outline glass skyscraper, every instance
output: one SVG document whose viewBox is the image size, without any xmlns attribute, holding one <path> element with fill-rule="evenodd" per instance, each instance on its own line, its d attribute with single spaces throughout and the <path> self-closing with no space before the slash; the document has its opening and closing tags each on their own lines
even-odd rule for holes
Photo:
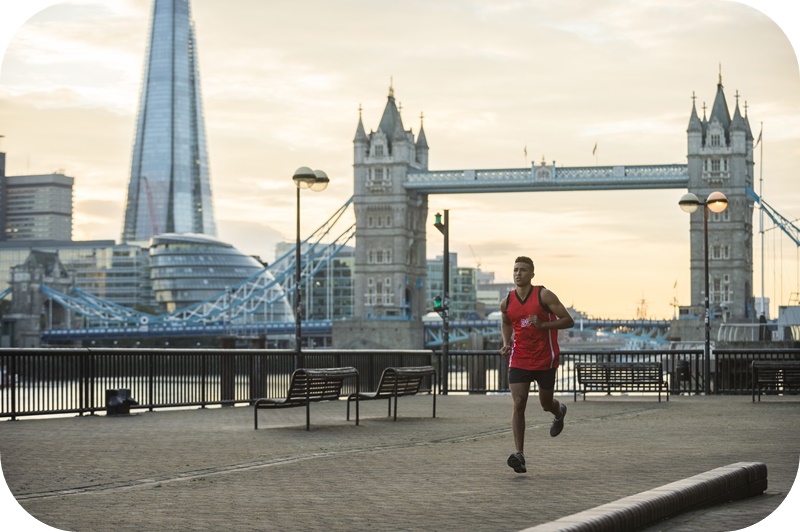
<svg viewBox="0 0 800 532">
<path fill-rule="evenodd" d="M 154 0 L 146 59 L 144 68 L 122 238 L 122 242 L 146 242 L 153 236 L 162 233 L 199 233 L 216 236 L 216 226 L 213 211 L 197 58 L 197 47 L 188 0 Z"/>
</svg>

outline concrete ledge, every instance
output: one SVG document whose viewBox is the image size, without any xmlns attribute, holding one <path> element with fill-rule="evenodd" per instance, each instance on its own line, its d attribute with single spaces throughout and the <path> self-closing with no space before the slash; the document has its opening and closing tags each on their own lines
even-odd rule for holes
<svg viewBox="0 0 800 532">
<path fill-rule="evenodd" d="M 681 513 L 701 507 L 740 499 L 760 494 L 767 489 L 767 469 L 764 463 L 754 463 L 740 462 L 712 470 L 647 491 L 527 529 L 522 532 L 551 532 L 555 531 L 584 532 L 614 532 L 640 529 Z"/>
</svg>

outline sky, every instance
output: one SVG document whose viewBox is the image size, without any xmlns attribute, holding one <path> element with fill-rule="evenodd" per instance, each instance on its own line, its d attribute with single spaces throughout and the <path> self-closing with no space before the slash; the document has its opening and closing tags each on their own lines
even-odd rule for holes
<svg viewBox="0 0 800 532">
<path fill-rule="evenodd" d="M 325 170 L 332 180 L 326 192 L 303 194 L 303 232 L 310 232 L 352 194 L 352 145 L 361 106 L 366 130 L 377 128 L 391 82 L 406 125 L 418 133 L 421 112 L 430 149 L 430 170 L 518 168 L 543 160 L 566 166 L 686 163 L 686 131 L 693 98 L 712 106 L 720 69 L 729 106 L 740 93 L 756 137 L 763 123 L 763 157 L 756 151 L 756 173 L 763 175 L 763 197 L 789 219 L 800 217 L 800 188 L 796 169 L 800 152 L 800 81 L 796 51 L 800 42 L 800 17 L 786 0 L 492 0 L 409 0 L 401 3 L 384 0 L 225 0 L 193 0 L 218 236 L 246 252 L 272 260 L 276 242 L 294 239 L 295 189 L 290 177 L 300 165 Z M 0 151 L 6 151 L 8 176 L 63 171 L 75 178 L 75 240 L 120 238 L 151 4 L 150 0 L 0 0 Z M 450 209 L 450 246 L 461 264 L 495 272 L 499 281 L 510 281 L 513 257 L 526 253 L 536 261 L 537 281 L 557 293 L 564 302 L 597 317 L 632 317 L 645 299 L 648 317 L 672 317 L 674 301 L 689 305 L 689 218 L 676 206 L 683 190 L 430 196 L 429 213 Z M 772 299 L 772 314 L 798 290 L 798 250 L 775 230 L 765 231 L 764 295 Z M 25 513 L 0 481 L 3 515 L 29 530 L 52 530 Z M 769 530 L 785 520 L 800 497 L 796 486 L 781 508 L 754 529 Z M 429 227 L 428 257 L 442 253 L 441 236 Z M 762 275 L 759 235 L 754 240 L 756 296 Z"/>
<path fill-rule="evenodd" d="M 353 193 L 353 141 L 361 107 L 366 131 L 377 129 L 391 83 L 406 127 L 419 132 L 421 112 L 430 149 L 429 170 L 521 168 L 543 160 L 563 166 L 686 164 L 687 124 L 695 94 L 699 111 L 712 105 L 720 72 L 731 114 L 738 92 L 756 137 L 763 125 L 763 157 L 756 151 L 756 176 L 763 175 L 763 197 L 790 220 L 800 216 L 800 191 L 796 170 L 800 148 L 800 79 L 796 52 L 800 28 L 792 8 L 771 0 L 748 0 L 747 4 L 726 0 L 497 0 L 413 0 L 401 3 L 379 0 L 191 1 L 196 32 L 218 238 L 271 262 L 276 242 L 294 240 L 295 190 L 290 177 L 300 165 L 325 170 L 332 182 L 325 192 L 302 194 L 302 233 L 314 230 Z M 151 5 L 151 0 L 1 1 L 0 150 L 7 152 L 7 175 L 63 172 L 75 178 L 73 240 L 120 239 Z M 682 189 L 651 191 L 564 192 L 429 196 L 429 218 L 442 209 L 450 210 L 450 250 L 458 253 L 458 265 L 495 272 L 497 281 L 510 281 L 514 256 L 529 255 L 536 264 L 536 282 L 553 290 L 563 302 L 595 317 L 634 318 L 644 300 L 648 318 L 672 318 L 676 304 L 689 305 L 689 217 L 676 206 Z M 775 229 L 764 232 L 764 296 L 771 298 L 771 316 L 799 290 L 798 248 Z M 754 288 L 761 297 L 761 239 L 754 235 Z M 442 255 L 442 237 L 429 226 L 427 256 Z"/>
</svg>

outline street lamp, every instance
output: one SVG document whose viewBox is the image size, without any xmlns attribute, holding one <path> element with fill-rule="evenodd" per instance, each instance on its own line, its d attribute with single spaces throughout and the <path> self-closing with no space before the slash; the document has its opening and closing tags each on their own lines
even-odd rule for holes
<svg viewBox="0 0 800 532">
<path fill-rule="evenodd" d="M 447 395 L 449 374 L 448 370 L 449 344 L 449 251 L 449 209 L 444 209 L 444 222 L 440 213 L 435 213 L 435 221 L 434 225 L 444 237 L 443 272 L 443 293 L 441 298 L 437 296 L 434 300 L 434 310 L 442 316 L 442 358 L 441 363 L 442 369 L 440 372 L 442 382 L 440 386 L 440 393 Z"/>
<path fill-rule="evenodd" d="M 300 167 L 295 172 L 292 178 L 297 188 L 296 200 L 296 226 L 295 285 L 296 291 L 295 320 L 296 324 L 295 331 L 295 349 L 298 354 L 301 352 L 301 331 L 302 309 L 301 280 L 301 247 L 300 224 L 300 189 L 309 189 L 316 192 L 324 190 L 330 181 L 327 175 L 322 170 L 312 170 L 307 167 Z"/>
<path fill-rule="evenodd" d="M 704 266 L 705 288 L 704 298 L 705 314 L 704 318 L 705 332 L 704 357 L 704 391 L 706 395 L 710 394 L 710 327 L 709 286 L 708 217 L 709 210 L 715 213 L 721 213 L 727 208 L 728 202 L 727 198 L 723 193 L 716 191 L 709 194 L 705 202 L 701 202 L 695 194 L 689 193 L 683 195 L 679 201 L 679 206 L 684 212 L 693 213 L 699 208 L 703 206 L 704 232 Z"/>
</svg>

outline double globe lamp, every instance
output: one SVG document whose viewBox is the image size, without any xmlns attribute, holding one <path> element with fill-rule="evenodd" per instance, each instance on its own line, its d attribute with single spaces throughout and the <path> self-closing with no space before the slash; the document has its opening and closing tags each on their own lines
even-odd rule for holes
<svg viewBox="0 0 800 532">
<path fill-rule="evenodd" d="M 705 202 L 701 202 L 695 194 L 691 193 L 684 194 L 679 201 L 679 206 L 684 212 L 691 213 L 696 212 L 698 208 L 703 207 L 704 218 L 704 263 L 705 285 L 704 299 L 705 313 L 704 319 L 705 331 L 704 358 L 704 391 L 706 395 L 710 395 L 710 319 L 709 296 L 709 257 L 708 234 L 708 211 L 719 213 L 723 212 L 728 206 L 728 199 L 722 192 L 717 191 L 710 193 Z"/>
</svg>

